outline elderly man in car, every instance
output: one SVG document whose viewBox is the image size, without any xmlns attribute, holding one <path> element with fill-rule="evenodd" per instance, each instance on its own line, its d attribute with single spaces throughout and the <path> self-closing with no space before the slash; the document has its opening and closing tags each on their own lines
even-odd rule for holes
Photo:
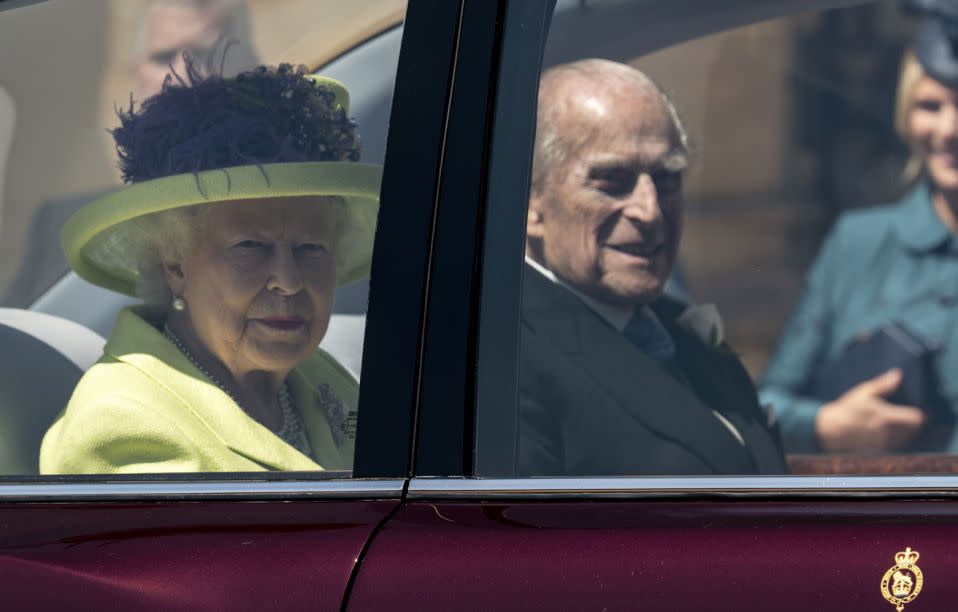
<svg viewBox="0 0 958 612">
<path fill-rule="evenodd" d="M 526 476 L 759 474 L 786 472 L 780 441 L 758 399 L 750 377 L 721 336 L 721 323 L 713 307 L 689 307 L 662 294 L 675 261 L 682 227 L 683 175 L 689 160 L 686 132 L 672 103 L 648 77 L 631 67 L 604 60 L 583 60 L 544 71 L 540 84 L 532 182 L 527 221 L 526 269 L 524 275 L 520 368 L 519 473 Z"/>
</svg>

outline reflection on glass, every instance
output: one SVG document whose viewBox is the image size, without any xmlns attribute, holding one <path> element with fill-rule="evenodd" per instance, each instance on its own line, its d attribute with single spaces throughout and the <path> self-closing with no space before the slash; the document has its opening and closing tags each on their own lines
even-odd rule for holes
<svg viewBox="0 0 958 612">
<path fill-rule="evenodd" d="M 165 79 L 175 74 L 184 74 L 183 52 L 188 52 L 198 63 L 212 65 L 214 49 L 228 46 L 229 52 L 219 56 L 224 74 L 233 74 L 237 69 L 253 67 L 257 62 L 249 29 L 247 4 L 240 0 L 149 0 L 131 15 L 134 33 L 128 50 L 121 54 L 119 61 L 126 64 L 127 83 L 123 84 L 137 104 L 158 93 Z M 4 302 L 17 305 L 27 304 L 52 285 L 66 270 L 66 262 L 58 246 L 60 233 L 67 218 L 84 204 L 103 194 L 103 189 L 93 192 L 85 191 L 94 185 L 84 185 L 84 191 L 62 193 L 40 204 L 28 229 L 27 251 L 5 293 Z M 122 99 L 111 102 L 122 104 Z"/>
</svg>

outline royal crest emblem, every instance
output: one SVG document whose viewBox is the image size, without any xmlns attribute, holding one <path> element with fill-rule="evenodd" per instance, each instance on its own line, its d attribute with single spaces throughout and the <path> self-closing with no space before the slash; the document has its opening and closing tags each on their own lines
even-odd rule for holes
<svg viewBox="0 0 958 612">
<path fill-rule="evenodd" d="M 903 551 L 898 552 L 895 556 L 896 564 L 886 571 L 881 582 L 881 593 L 888 602 L 896 606 L 897 612 L 902 612 L 906 604 L 914 600 L 921 590 L 923 583 L 923 575 L 916 563 L 920 554 L 908 547 Z"/>
</svg>

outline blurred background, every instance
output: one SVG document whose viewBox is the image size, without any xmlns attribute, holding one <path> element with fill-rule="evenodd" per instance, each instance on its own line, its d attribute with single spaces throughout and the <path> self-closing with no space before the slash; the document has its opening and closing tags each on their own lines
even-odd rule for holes
<svg viewBox="0 0 958 612">
<path fill-rule="evenodd" d="M 632 64 L 654 78 L 671 95 L 689 128 L 695 154 L 687 185 L 687 214 L 680 258 L 688 290 L 697 301 L 717 303 L 725 320 L 727 335 L 754 377 L 760 374 L 771 355 L 780 332 L 803 286 L 805 272 L 832 222 L 842 210 L 890 202 L 905 191 L 902 172 L 908 151 L 895 135 L 893 115 L 900 58 L 915 26 L 892 0 L 761 23 L 693 41 L 634 60 Z"/>
</svg>

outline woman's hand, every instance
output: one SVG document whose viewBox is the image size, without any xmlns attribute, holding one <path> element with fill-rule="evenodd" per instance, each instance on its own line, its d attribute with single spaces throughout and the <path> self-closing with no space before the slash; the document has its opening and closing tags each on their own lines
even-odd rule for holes
<svg viewBox="0 0 958 612">
<path fill-rule="evenodd" d="M 897 390 L 902 381 L 902 372 L 896 368 L 879 376 L 861 383 L 849 390 L 835 401 L 824 404 L 817 414 L 815 427 L 820 446 L 826 452 L 855 452 L 865 454 L 878 454 L 902 449 L 916 436 L 926 421 L 926 414 L 918 408 L 890 403 L 885 399 Z"/>
</svg>

